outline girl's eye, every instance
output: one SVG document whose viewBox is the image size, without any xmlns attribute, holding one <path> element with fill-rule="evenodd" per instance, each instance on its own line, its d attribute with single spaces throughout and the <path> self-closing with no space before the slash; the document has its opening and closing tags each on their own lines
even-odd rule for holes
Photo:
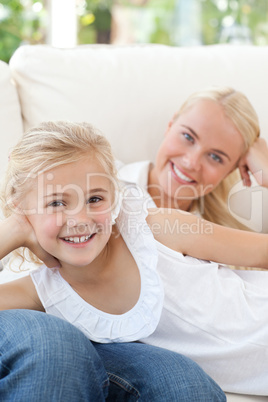
<svg viewBox="0 0 268 402">
<path fill-rule="evenodd" d="M 62 206 L 64 205 L 63 201 L 53 201 L 49 203 L 48 206 L 51 207 L 57 207 Z"/>
<path fill-rule="evenodd" d="M 103 200 L 102 199 L 102 198 L 98 196 L 92 196 L 94 197 L 90 197 L 88 201 L 88 203 L 93 204 L 97 203 Z"/>
<path fill-rule="evenodd" d="M 218 163 L 223 163 L 223 161 L 221 157 L 214 153 L 211 153 L 210 156 L 213 160 L 214 161 Z"/>
<path fill-rule="evenodd" d="M 193 135 L 192 137 L 189 133 L 185 132 L 184 134 L 183 132 L 183 135 L 186 140 L 191 142 L 194 143 L 194 140 Z"/>
</svg>

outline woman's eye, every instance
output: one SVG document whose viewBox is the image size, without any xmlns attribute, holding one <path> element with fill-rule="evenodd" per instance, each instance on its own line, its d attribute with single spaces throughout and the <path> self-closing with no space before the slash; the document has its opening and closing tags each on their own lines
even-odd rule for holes
<svg viewBox="0 0 268 402">
<path fill-rule="evenodd" d="M 101 199 L 103 198 L 96 196 L 92 196 L 94 197 L 90 197 L 88 201 L 88 203 L 92 204 L 97 203 L 103 200 Z"/>
<path fill-rule="evenodd" d="M 188 133 L 183 133 L 183 135 L 186 140 L 191 142 L 194 143 L 194 139 L 193 136 L 192 136 Z"/>
<path fill-rule="evenodd" d="M 62 206 L 64 205 L 63 201 L 53 201 L 49 203 L 48 206 L 51 207 L 57 207 Z"/>
<path fill-rule="evenodd" d="M 210 156 L 213 160 L 214 161 L 220 163 L 224 162 L 223 161 L 221 157 L 216 154 L 212 153 L 211 152 Z"/>
</svg>

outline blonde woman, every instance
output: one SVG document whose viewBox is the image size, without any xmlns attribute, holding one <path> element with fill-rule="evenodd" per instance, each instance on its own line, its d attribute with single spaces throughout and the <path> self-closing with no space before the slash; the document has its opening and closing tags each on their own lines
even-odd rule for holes
<svg viewBox="0 0 268 402">
<path fill-rule="evenodd" d="M 265 141 L 259 137 L 260 129 L 256 112 L 245 95 L 232 88 L 221 87 L 206 89 L 190 96 L 169 123 L 154 163 L 147 161 L 139 162 L 123 166 L 119 171 L 119 176 L 124 183 L 137 183 L 143 191 L 147 205 L 154 207 L 176 208 L 197 214 L 212 222 L 222 225 L 236 228 L 245 229 L 230 213 L 227 206 L 227 197 L 232 185 L 242 177 L 246 186 L 250 186 L 250 171 L 261 185 L 268 188 L 268 149 Z M 261 322 L 264 311 L 255 314 L 252 309 L 252 305 L 260 307 L 267 294 L 268 284 L 268 273 L 259 271 L 233 271 L 224 267 L 212 269 L 210 265 L 190 267 L 186 260 L 177 266 L 173 253 L 168 253 L 169 263 L 159 269 L 165 288 L 164 307 L 160 322 L 154 334 L 144 340 L 147 344 L 165 347 L 188 356 L 200 364 L 220 385 L 225 391 L 255 394 L 268 395 L 268 377 L 265 373 L 266 369 L 268 344 Z M 200 226 L 193 229 L 200 233 L 205 230 Z M 262 182 L 256 173 L 262 171 Z"/>
</svg>

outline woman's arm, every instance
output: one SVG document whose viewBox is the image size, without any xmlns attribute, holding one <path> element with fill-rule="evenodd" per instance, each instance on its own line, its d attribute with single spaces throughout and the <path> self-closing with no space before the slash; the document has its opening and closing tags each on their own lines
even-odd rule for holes
<svg viewBox="0 0 268 402">
<path fill-rule="evenodd" d="M 251 181 L 249 173 L 251 172 L 255 178 L 258 184 L 264 187 L 268 187 L 268 147 L 266 141 L 262 138 L 258 138 L 254 143 L 249 149 L 245 156 L 241 159 L 238 166 L 240 171 L 241 177 L 243 181 L 246 186 L 251 186 Z"/>
<path fill-rule="evenodd" d="M 176 210 L 159 209 L 149 210 L 147 221 L 156 240 L 176 251 L 201 259 L 209 260 L 228 265 L 253 267 L 268 268 L 268 235 L 237 230 L 214 224 L 196 216 L 188 213 Z"/>
</svg>

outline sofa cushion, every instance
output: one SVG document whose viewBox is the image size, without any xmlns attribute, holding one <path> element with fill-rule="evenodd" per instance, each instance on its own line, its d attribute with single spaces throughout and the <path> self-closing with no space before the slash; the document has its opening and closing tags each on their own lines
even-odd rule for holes
<svg viewBox="0 0 268 402">
<path fill-rule="evenodd" d="M 263 135 L 268 139 L 268 118 L 266 108 L 266 97 L 268 90 L 267 72 L 268 68 L 268 48 L 219 46 L 211 46 L 192 48 L 175 48 L 158 45 L 120 47 L 103 45 L 91 45 L 79 46 L 74 49 L 58 49 L 40 45 L 38 46 L 23 46 L 16 51 L 10 62 L 12 74 L 17 84 L 22 104 L 23 117 L 27 128 L 43 120 L 54 119 L 87 120 L 98 126 L 113 143 L 117 156 L 125 162 L 134 161 L 138 159 L 152 159 L 162 138 L 168 121 L 190 93 L 209 85 L 230 85 L 244 92 L 252 102 L 260 117 Z"/>
<path fill-rule="evenodd" d="M 0 61 L 0 126 L 1 130 L 0 134 L 1 138 L 0 157 L 0 176 L 3 172 L 7 164 L 8 160 L 8 156 L 10 148 L 15 144 L 17 140 L 21 135 L 23 131 L 21 114 L 19 101 L 15 86 L 11 81 L 11 76 L 10 72 L 9 67 L 5 62 Z"/>
<path fill-rule="evenodd" d="M 240 394 L 226 393 L 227 401 L 228 402 L 268 402 L 268 397 L 266 396 L 245 395 Z"/>
</svg>

